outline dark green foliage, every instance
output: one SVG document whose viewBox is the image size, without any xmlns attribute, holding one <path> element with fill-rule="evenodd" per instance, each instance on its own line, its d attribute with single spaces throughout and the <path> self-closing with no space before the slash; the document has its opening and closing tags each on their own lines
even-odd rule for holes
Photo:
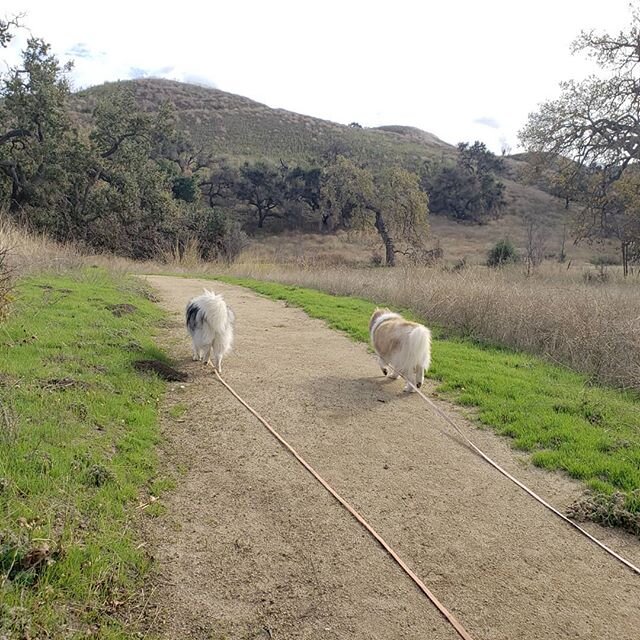
<svg viewBox="0 0 640 640">
<path fill-rule="evenodd" d="M 320 205 L 321 171 L 319 167 L 288 166 L 282 161 L 279 166 L 264 161 L 246 162 L 238 169 L 222 159 L 212 164 L 208 176 L 199 182 L 203 195 L 211 207 L 221 207 L 228 211 L 234 210 L 245 219 L 245 224 L 248 229 L 264 229 L 268 223 L 279 228 L 305 228 L 312 224 L 316 226 Z"/>
<path fill-rule="evenodd" d="M 518 261 L 518 256 L 514 246 L 508 239 L 499 240 L 488 252 L 487 266 L 492 267 L 499 267 L 509 263 L 513 263 Z"/>
<path fill-rule="evenodd" d="M 68 87 L 64 71 L 44 41 L 33 38 L 28 41 L 21 67 L 10 70 L 0 86 L 0 198 L 16 221 L 61 240 L 74 240 L 93 247 L 137 258 L 150 257 L 170 239 L 167 233 L 176 211 L 172 198 L 170 176 L 151 158 L 164 132 L 164 113 L 149 114 L 139 111 L 131 93 L 121 92 L 100 101 L 95 107 L 88 130 L 71 119 L 68 107 Z"/>
<path fill-rule="evenodd" d="M 30 38 L 25 49 L 21 67 L 10 70 L 0 82 L 0 193 L 8 203 L 10 210 L 16 213 L 20 212 L 26 207 L 35 205 L 46 206 L 57 199 L 59 188 L 65 180 L 64 171 L 59 170 L 70 142 L 68 138 L 69 120 L 65 105 L 69 90 L 65 74 L 66 68 L 60 67 L 48 44 L 36 38 Z M 42 187 L 46 184 L 54 184 L 54 189 L 48 190 Z"/>
<path fill-rule="evenodd" d="M 245 163 L 240 169 L 239 180 L 235 187 L 235 194 L 237 198 L 248 206 L 254 213 L 256 226 L 261 229 L 268 218 L 283 218 L 284 214 L 283 208 L 286 197 L 286 191 L 284 175 L 274 166 L 262 161 L 251 164 Z"/>
<path fill-rule="evenodd" d="M 502 160 L 489 151 L 484 143 L 476 141 L 472 144 L 462 142 L 457 145 L 459 153 L 459 164 L 463 167 L 470 173 L 479 174 L 500 173 L 504 168 L 504 164 Z"/>
<path fill-rule="evenodd" d="M 175 198 L 191 204 L 196 201 L 200 195 L 198 185 L 195 177 L 191 176 L 179 176 L 174 179 L 172 185 L 172 192 Z"/>
<path fill-rule="evenodd" d="M 504 184 L 497 180 L 495 174 L 503 170 L 503 162 L 489 151 L 483 143 L 476 142 L 472 145 L 463 142 L 458 145 L 459 155 L 455 164 L 442 163 L 433 167 L 427 166 L 423 174 L 422 185 L 429 195 L 431 210 L 435 213 L 442 213 L 450 216 L 459 221 L 476 222 L 483 222 L 498 215 L 504 205 Z"/>
<path fill-rule="evenodd" d="M 296 166 L 290 169 L 286 166 L 285 179 L 285 188 L 287 200 L 294 202 L 302 202 L 312 212 L 317 212 L 320 208 L 321 169 L 317 167 L 306 169 L 300 166 Z"/>
<path fill-rule="evenodd" d="M 201 179 L 199 183 L 203 196 L 211 207 L 228 205 L 230 206 L 235 202 L 236 186 L 240 179 L 239 172 L 237 168 L 231 165 L 225 159 L 213 162 L 207 168 L 207 172 Z"/>
<path fill-rule="evenodd" d="M 247 243 L 247 236 L 241 229 L 239 223 L 231 218 L 229 214 L 220 209 L 210 209 L 198 207 L 192 207 L 187 212 L 182 222 L 186 235 L 182 235 L 185 241 L 191 238 L 196 238 L 198 242 L 198 248 L 201 258 L 205 260 L 221 260 L 228 263 L 233 262 L 238 256 Z"/>
</svg>

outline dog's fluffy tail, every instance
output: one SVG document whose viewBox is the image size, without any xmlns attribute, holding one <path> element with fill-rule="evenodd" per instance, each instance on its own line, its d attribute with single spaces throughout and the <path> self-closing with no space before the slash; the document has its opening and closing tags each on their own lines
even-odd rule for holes
<svg viewBox="0 0 640 640">
<path fill-rule="evenodd" d="M 205 293 L 191 300 L 186 311 L 186 320 L 187 326 L 192 335 L 199 333 L 200 343 L 211 343 L 218 336 L 225 336 L 229 334 L 230 325 L 233 321 L 233 314 L 224 301 L 222 297 L 205 289 Z"/>
<path fill-rule="evenodd" d="M 406 340 L 393 359 L 391 363 L 396 370 L 410 377 L 418 370 L 426 370 L 430 367 L 431 353 L 431 333 L 428 328 L 421 325 L 416 325 L 410 332 Z"/>
</svg>

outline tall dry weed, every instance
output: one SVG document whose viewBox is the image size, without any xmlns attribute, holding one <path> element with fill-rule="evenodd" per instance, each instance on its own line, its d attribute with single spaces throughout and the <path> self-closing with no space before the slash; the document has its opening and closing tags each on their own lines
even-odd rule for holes
<svg viewBox="0 0 640 640">
<path fill-rule="evenodd" d="M 198 240 L 194 237 L 190 237 L 185 242 L 177 242 L 167 250 L 161 251 L 158 257 L 160 262 L 171 268 L 175 268 L 181 270 L 199 270 L 203 264 Z"/>
<path fill-rule="evenodd" d="M 73 245 L 63 245 L 52 240 L 43 234 L 37 234 L 29 233 L 6 219 L 0 218 L 0 246 L 6 249 L 8 263 L 16 276 L 47 270 L 56 272 L 83 265 L 86 259 Z"/>
<path fill-rule="evenodd" d="M 0 216 L 0 245 L 6 252 L 6 262 L 14 278 L 45 272 L 61 274 L 89 267 L 100 267 L 114 273 L 123 275 L 129 272 L 142 270 L 142 265 L 136 265 L 131 260 L 107 254 L 97 254 L 70 243 L 59 243 L 43 234 L 31 233 Z M 159 270 L 158 266 L 154 265 L 155 270 Z"/>
<path fill-rule="evenodd" d="M 10 266 L 8 257 L 9 253 L 8 248 L 0 242 L 0 319 L 5 317 L 11 301 L 11 295 L 14 280 L 12 267 Z"/>
</svg>

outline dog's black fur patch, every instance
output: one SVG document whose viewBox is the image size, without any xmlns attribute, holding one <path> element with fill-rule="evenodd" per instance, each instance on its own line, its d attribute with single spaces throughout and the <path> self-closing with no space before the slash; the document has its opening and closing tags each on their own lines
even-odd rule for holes
<svg viewBox="0 0 640 640">
<path fill-rule="evenodd" d="M 192 303 L 189 303 L 186 310 L 186 325 L 190 332 L 194 332 L 198 326 L 202 324 L 202 319 L 198 317 L 200 310 L 198 306 Z"/>
</svg>

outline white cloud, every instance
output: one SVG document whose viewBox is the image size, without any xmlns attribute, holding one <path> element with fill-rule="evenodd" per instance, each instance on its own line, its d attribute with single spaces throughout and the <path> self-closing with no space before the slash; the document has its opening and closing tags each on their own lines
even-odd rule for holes
<svg viewBox="0 0 640 640">
<path fill-rule="evenodd" d="M 491 117 L 482 117 L 474 119 L 474 123 L 494 129 L 499 129 L 500 125 L 496 119 Z"/>
<path fill-rule="evenodd" d="M 217 85 L 208 77 L 196 74 L 185 73 L 182 78 L 183 81 L 189 83 L 211 88 L 217 88 Z"/>
<path fill-rule="evenodd" d="M 96 56 L 88 46 L 84 42 L 79 42 L 70 47 L 65 53 L 67 55 L 73 58 L 92 58 Z"/>
</svg>

